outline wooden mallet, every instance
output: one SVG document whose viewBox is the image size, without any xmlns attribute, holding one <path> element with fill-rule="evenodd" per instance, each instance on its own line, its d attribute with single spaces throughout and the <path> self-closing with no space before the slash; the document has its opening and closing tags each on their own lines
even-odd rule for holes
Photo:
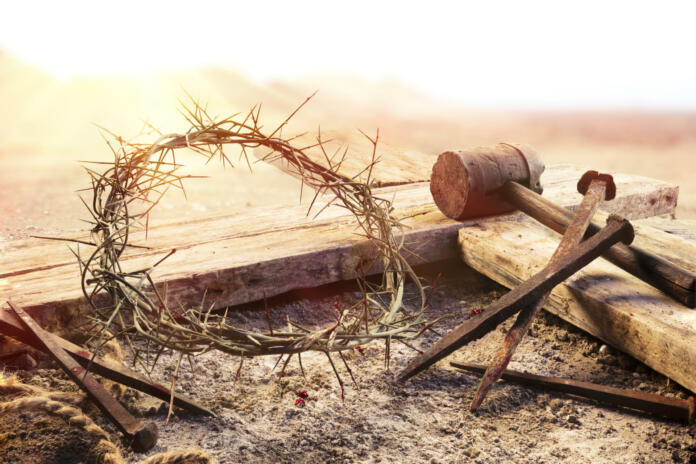
<svg viewBox="0 0 696 464">
<path fill-rule="evenodd" d="M 435 203 L 446 216 L 458 220 L 504 213 L 519 210 L 560 234 L 565 232 L 573 217 L 573 212 L 551 202 L 540 195 L 542 188 L 539 178 L 545 167 L 532 148 L 524 145 L 499 144 L 493 147 L 484 147 L 441 153 L 433 167 L 430 188 Z M 602 255 L 605 259 L 690 308 L 696 308 L 696 274 L 638 247 L 616 244 Z M 600 226 L 590 223 L 585 238 L 598 232 Z"/>
</svg>

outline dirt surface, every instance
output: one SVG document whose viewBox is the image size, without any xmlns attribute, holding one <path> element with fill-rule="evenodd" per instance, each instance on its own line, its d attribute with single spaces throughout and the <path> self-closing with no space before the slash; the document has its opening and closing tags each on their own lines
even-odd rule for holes
<svg viewBox="0 0 696 464">
<path fill-rule="evenodd" d="M 0 462 L 5 463 L 39 464 L 56 463 L 80 463 L 95 462 L 98 458 L 94 451 L 95 442 L 79 427 L 67 424 L 65 418 L 49 414 L 42 410 L 23 410 L 0 415 Z M 40 365 L 35 370 L 15 370 L 11 359 L 0 361 L 0 366 L 7 368 L 6 375 L 12 373 L 18 377 L 18 381 L 50 391 L 57 391 L 79 393 L 77 386 L 73 383 L 46 358 L 40 358 L 33 353 L 30 355 L 40 361 Z M 111 434 L 115 434 L 116 430 L 87 398 L 83 398 L 76 406 L 81 409 L 99 425 Z M 0 402 L 18 398 L 17 394 L 5 397 L 0 394 Z"/>
<path fill-rule="evenodd" d="M 39 412 L 24 412 L 15 414 L 7 414 L 0 418 L 0 430 L 4 431 L 0 436 L 0 442 L 1 462 L 8 463 L 40 464 L 51 463 L 78 463 L 84 461 L 89 454 L 89 449 L 92 444 L 84 435 L 80 429 L 66 426 L 62 419 Z"/>
<path fill-rule="evenodd" d="M 385 370 L 383 345 L 375 342 L 345 356 L 355 379 L 355 385 L 338 357 L 333 356 L 345 387 L 345 399 L 341 400 L 341 389 L 323 353 L 306 353 L 302 358 L 306 378 L 302 375 L 296 357 L 289 363 L 284 375 L 278 378 L 275 356 L 245 361 L 239 379 L 235 380 L 240 360 L 214 351 L 197 358 L 193 370 L 184 364 L 177 389 L 213 409 L 218 417 L 203 419 L 178 410 L 169 424 L 165 424 L 167 406 L 162 402 L 131 391 L 124 400 L 132 412 L 156 423 L 160 430 L 159 444 L 147 454 L 199 445 L 222 463 L 303 462 L 544 463 L 567 462 L 630 463 L 696 462 L 696 428 L 567 396 L 499 382 L 476 415 L 467 410 L 479 382 L 477 377 L 451 369 L 449 361 L 487 362 L 503 337 L 504 326 L 462 349 L 403 386 L 394 382 L 394 376 L 415 354 L 411 348 L 394 343 L 389 371 Z M 619 387 L 683 397 L 688 393 L 664 377 L 549 314 L 543 313 L 518 349 L 510 367 L 542 374 L 563 376 Z M 89 462 L 89 454 L 78 455 L 83 444 L 80 437 L 59 421 L 34 413 L 9 415 L 1 419 L 1 430 L 11 430 L 0 442 L 1 462 Z M 431 298 L 431 315 L 453 314 L 435 329 L 441 333 L 464 320 L 472 309 L 484 306 L 506 290 L 459 263 L 440 263 L 422 274 L 429 282 L 435 279 L 436 269 L 444 272 Z M 325 325 L 333 321 L 329 308 L 336 299 L 343 305 L 361 295 L 337 285 L 270 301 L 273 324 L 280 327 L 286 315 L 308 324 Z M 25 381 L 61 390 L 74 390 L 60 371 L 41 369 L 24 374 Z M 247 305 L 231 317 L 235 323 L 265 329 L 267 325 L 261 305 Z M 173 359 L 166 356 L 157 375 L 162 384 L 170 380 Z M 422 349 L 434 342 L 439 336 L 428 332 L 413 345 Z M 113 440 L 120 443 L 118 434 L 93 410 L 90 415 L 111 431 Z M 123 450 L 130 463 L 138 463 L 146 457 Z M 302 407 L 295 404 L 302 390 L 309 396 Z M 15 460 L 19 456 L 26 456 L 34 461 Z"/>
</svg>

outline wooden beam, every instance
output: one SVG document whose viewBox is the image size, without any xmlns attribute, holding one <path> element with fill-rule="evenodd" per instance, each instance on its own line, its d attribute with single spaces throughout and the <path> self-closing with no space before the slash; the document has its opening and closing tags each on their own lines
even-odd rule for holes
<svg viewBox="0 0 696 464">
<path fill-rule="evenodd" d="M 639 360 L 691 390 L 696 392 L 696 371 L 687 367 L 696 365 L 696 311 L 678 303 L 641 281 L 602 259 L 598 259 L 564 283 L 555 288 L 547 302 L 545 309 Z M 514 222 L 507 218 L 492 218 L 481 222 L 481 228 L 464 228 L 459 231 L 459 243 L 464 261 L 470 266 L 506 287 L 512 288 L 545 266 L 557 244 L 559 236 L 528 218 L 519 216 Z M 696 271 L 696 244 L 635 220 L 636 236 L 635 245 L 671 260 L 692 271 Z M 679 228 L 679 221 L 667 223 Z"/>
<path fill-rule="evenodd" d="M 207 304 L 223 307 L 259 300 L 295 289 L 311 287 L 356 277 L 356 270 L 361 260 L 371 257 L 371 248 L 367 240 L 357 235 L 356 222 L 339 207 L 328 210 L 318 218 L 307 217 L 305 206 L 281 206 L 266 209 L 180 222 L 150 227 L 147 242 L 142 231 L 133 234 L 131 243 L 148 246 L 152 249 L 129 249 L 121 259 L 125 270 L 147 267 L 174 248 L 178 251 L 161 264 L 152 275 L 157 283 L 167 287 L 169 301 L 186 305 L 199 305 L 205 293 Z M 80 286 L 78 264 L 65 243 L 32 239 L 0 243 L 0 301 L 12 300 L 28 309 L 45 328 L 60 333 L 74 316 L 87 308 Z M 456 256 L 456 231 L 463 227 L 477 227 L 478 221 L 456 222 L 444 217 L 432 202 L 428 184 L 422 183 L 383 188 L 377 193 L 394 200 L 396 215 L 405 219 L 407 246 L 419 256 L 411 258 L 414 265 Z M 606 204 L 607 209 L 630 218 L 673 213 L 679 188 L 667 183 L 635 176 L 616 175 L 619 194 L 616 199 Z M 549 167 L 543 179 L 546 197 L 564 206 L 578 205 L 581 197 L 574 189 L 582 170 L 568 166 Z M 91 247 L 80 245 L 81 252 L 87 253 Z"/>
</svg>

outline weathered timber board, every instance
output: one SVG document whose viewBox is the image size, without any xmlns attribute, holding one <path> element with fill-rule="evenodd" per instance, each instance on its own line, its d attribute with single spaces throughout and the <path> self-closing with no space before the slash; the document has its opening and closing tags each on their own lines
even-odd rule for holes
<svg viewBox="0 0 696 464">
<path fill-rule="evenodd" d="M 147 242 L 143 232 L 134 233 L 132 243 L 150 246 L 152 250 L 130 249 L 121 261 L 126 270 L 149 266 L 174 247 L 178 251 L 158 267 L 153 274 L 155 281 L 167 287 L 169 301 L 190 305 L 199 305 L 205 293 L 206 303 L 221 307 L 254 301 L 289 291 L 354 278 L 360 261 L 371 256 L 370 245 L 357 232 L 355 221 L 340 208 L 329 210 L 318 218 L 307 217 L 305 206 L 284 206 L 150 227 Z M 30 310 L 46 328 L 56 331 L 87 306 L 80 289 L 77 262 L 64 243 L 31 239 L 0 244 L 0 304 L 9 298 Z M 432 203 L 428 183 L 383 188 L 379 193 L 388 198 L 393 198 L 397 216 L 405 218 L 407 244 L 419 257 L 411 259 L 415 264 L 456 256 L 456 233 L 459 228 L 475 225 L 476 221 L 460 223 L 445 218 Z M 607 209 L 630 218 L 673 213 L 679 188 L 666 183 L 640 177 L 616 175 L 619 196 L 605 205 Z M 575 185 L 582 171 L 569 166 L 550 167 L 544 176 L 545 196 L 563 206 L 577 205 L 581 197 L 575 191 Z M 81 246 L 81 250 L 88 253 L 89 247 Z"/>
<path fill-rule="evenodd" d="M 696 393 L 696 372 L 690 367 L 696 365 L 696 311 L 678 303 L 631 275 L 600 258 L 553 290 L 547 302 L 545 309 L 639 360 Z M 480 221 L 481 228 L 464 228 L 459 231 L 459 243 L 463 259 L 468 265 L 508 288 L 512 288 L 544 267 L 557 245 L 560 236 L 528 218 L 519 215 Z M 637 233 L 635 245 L 679 263 L 691 271 L 696 271 L 696 244 L 672 234 L 658 230 L 637 220 L 635 224 Z M 673 225 L 679 227 L 679 221 L 673 221 Z"/>
<path fill-rule="evenodd" d="M 149 246 L 152 250 L 131 249 L 125 253 L 127 257 L 158 256 L 172 248 L 182 250 L 206 244 L 248 236 L 262 236 L 268 232 L 305 227 L 345 215 L 345 211 L 337 208 L 323 212 L 317 221 L 307 215 L 306 207 L 293 204 L 249 211 L 236 211 L 229 214 L 185 220 L 158 225 L 150 225 L 147 240 L 143 231 L 133 233 L 130 243 Z M 643 177 L 618 174 L 616 178 L 623 188 L 616 199 L 606 204 L 605 209 L 633 219 L 674 213 L 678 195 L 678 186 Z M 76 267 L 76 260 L 64 242 L 33 239 L 0 242 L 0 279 L 5 279 L 14 275 L 61 267 Z M 581 198 L 575 191 L 575 184 L 582 173 L 580 169 L 566 165 L 548 167 L 542 178 L 545 189 L 544 196 L 560 204 L 572 207 L 578 204 Z M 427 205 L 433 206 L 427 183 L 382 188 L 377 192 L 388 198 L 395 196 L 397 208 L 407 209 Z M 89 235 L 83 235 L 80 239 L 89 240 Z M 90 248 L 83 246 L 84 251 Z"/>
<path fill-rule="evenodd" d="M 641 227 L 651 226 L 652 228 L 661 230 L 671 235 L 674 235 L 691 242 L 696 243 L 696 219 L 681 219 L 677 221 L 662 217 L 653 217 L 640 222 Z"/>
</svg>

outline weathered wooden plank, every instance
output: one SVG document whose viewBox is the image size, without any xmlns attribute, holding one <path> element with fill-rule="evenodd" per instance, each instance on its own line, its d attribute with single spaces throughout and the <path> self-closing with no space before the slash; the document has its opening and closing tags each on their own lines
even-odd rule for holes
<svg viewBox="0 0 696 464">
<path fill-rule="evenodd" d="M 229 214 L 185 220 L 150 226 L 147 241 L 143 230 L 132 235 L 131 243 L 151 247 L 149 251 L 130 249 L 125 256 L 159 255 L 174 247 L 181 250 L 204 244 L 245 236 L 262 234 L 271 230 L 288 230 L 315 222 L 307 215 L 306 207 L 296 203 L 251 211 L 234 211 Z M 642 177 L 618 174 L 616 182 L 622 184 L 623 192 L 614 200 L 606 204 L 606 211 L 619 213 L 631 219 L 674 213 L 679 188 L 667 183 Z M 76 261 L 64 243 L 45 240 L 30 239 L 0 242 L 0 280 L 17 274 L 75 265 Z M 571 207 L 579 203 L 581 197 L 574 189 L 574 184 L 582 173 L 580 169 L 566 165 L 557 165 L 549 168 L 542 178 L 546 191 L 544 196 L 557 203 Z M 378 192 L 389 198 L 396 193 L 396 208 L 409 208 L 432 203 L 426 183 L 410 186 L 400 186 L 382 189 Z M 323 212 L 319 220 L 325 220 L 346 215 L 340 207 Z M 89 240 L 89 235 L 74 238 Z"/>
<path fill-rule="evenodd" d="M 133 235 L 133 243 L 151 246 L 150 250 L 130 249 L 121 260 L 125 269 L 136 269 L 150 265 L 170 250 L 176 248 L 177 252 L 156 269 L 152 276 L 159 283 L 166 284 L 170 300 L 188 305 L 199 304 L 206 293 L 206 303 L 221 307 L 244 303 L 280 294 L 293 289 L 311 287 L 355 277 L 358 263 L 372 253 L 369 244 L 356 233 L 356 222 L 340 208 L 331 209 L 318 218 L 307 217 L 305 207 L 295 205 L 193 220 L 151 227 L 147 242 L 142 231 Z M 47 328 L 56 330 L 87 305 L 80 291 L 77 263 L 65 244 L 51 241 L 23 240 L 0 245 L 0 302 L 10 299 L 31 310 L 34 316 Z M 379 193 L 394 200 L 397 215 L 405 219 L 408 246 L 420 257 L 412 262 L 428 262 L 456 255 L 456 230 L 477 222 L 459 223 L 445 218 L 432 203 L 427 183 L 384 188 Z M 673 213 L 675 202 L 665 200 L 666 196 L 676 198 L 678 188 L 663 182 L 619 174 L 616 179 L 620 194 L 617 199 L 606 204 L 607 209 L 630 217 Z M 575 192 L 575 185 L 582 171 L 568 166 L 549 168 L 543 179 L 547 198 L 566 206 L 576 205 L 582 197 Z M 646 198 L 655 199 L 647 211 L 634 209 L 632 204 L 644 202 Z"/>
<path fill-rule="evenodd" d="M 686 367 L 696 364 L 696 312 L 678 303 L 634 277 L 602 259 L 598 259 L 553 291 L 544 308 L 668 376 L 692 391 L 696 391 L 696 372 Z M 481 222 L 481 228 L 464 228 L 459 231 L 459 243 L 464 261 L 475 269 L 509 288 L 517 285 L 545 266 L 557 244 L 559 236 L 528 218 L 511 216 L 504 218 L 492 218 Z M 637 234 L 635 245 L 678 262 L 691 270 L 696 269 L 696 244 L 636 221 Z"/>
<path fill-rule="evenodd" d="M 669 234 L 691 242 L 696 243 L 696 219 L 686 219 L 674 220 L 670 218 L 660 217 L 654 217 L 640 221 L 639 226 L 643 228 L 651 227 L 655 229 L 661 230 Z"/>
</svg>

